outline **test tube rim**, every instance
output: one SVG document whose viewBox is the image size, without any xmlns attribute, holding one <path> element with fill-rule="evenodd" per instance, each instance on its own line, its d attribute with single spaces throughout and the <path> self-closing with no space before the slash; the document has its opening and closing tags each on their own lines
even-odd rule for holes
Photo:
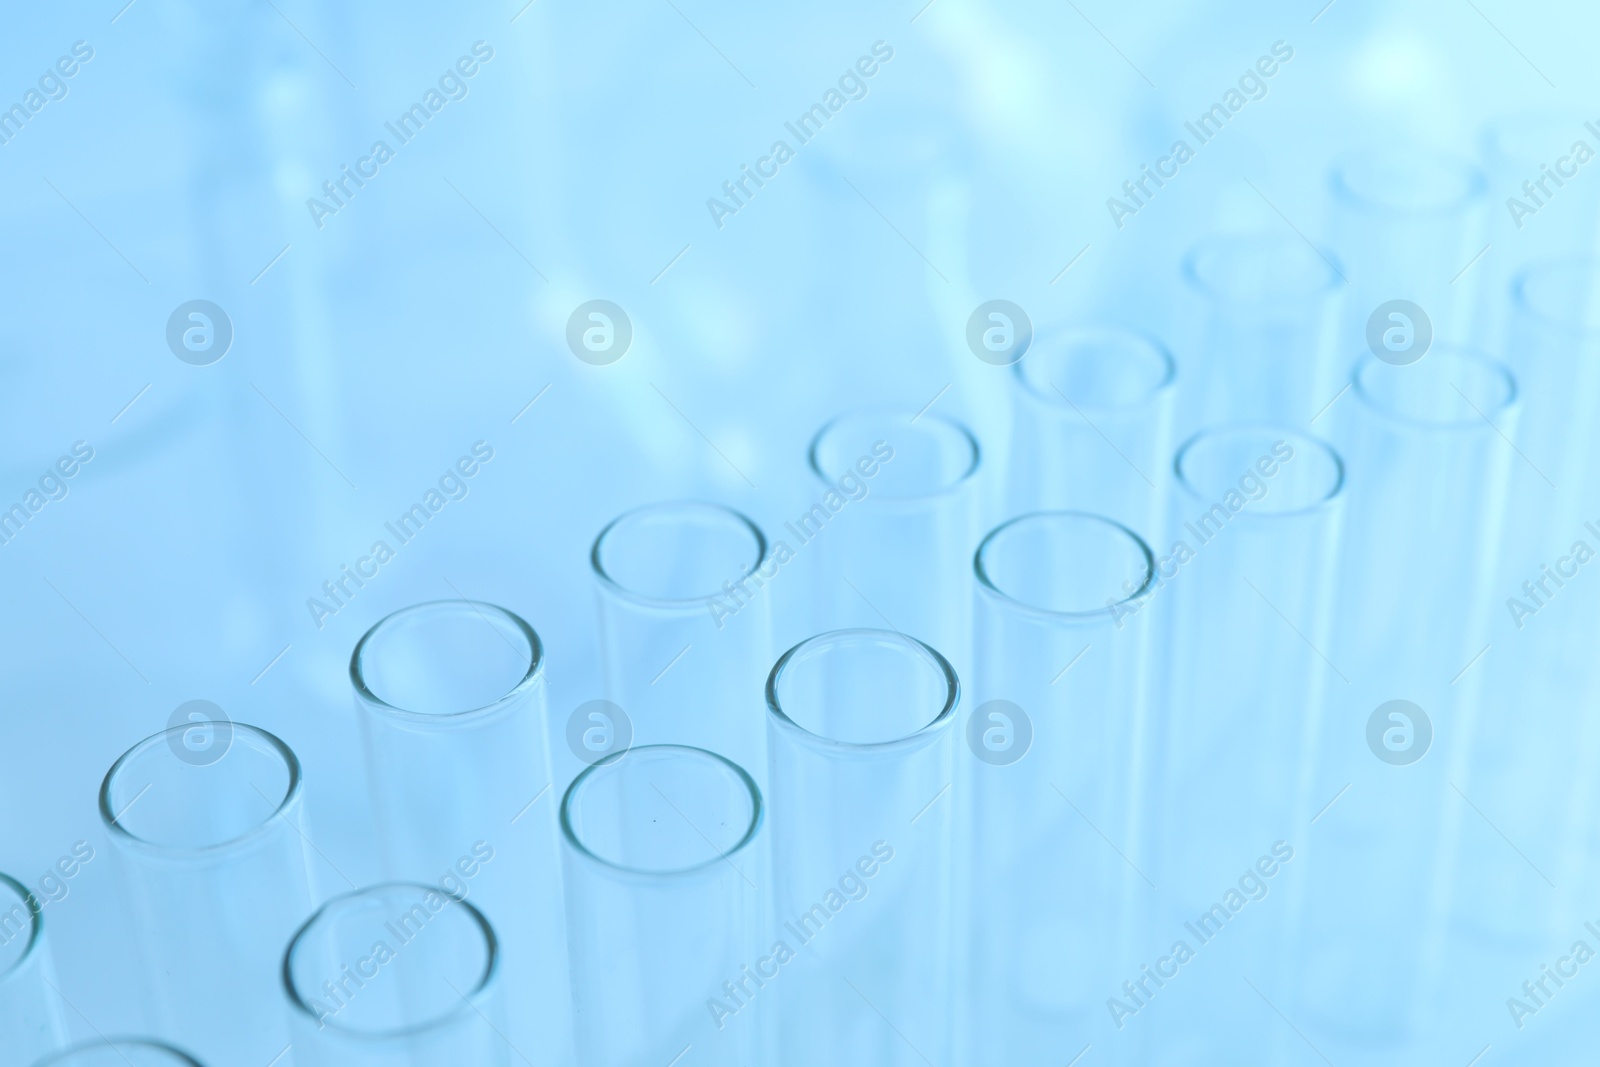
<svg viewBox="0 0 1600 1067">
<path fill-rule="evenodd" d="M 1428 157 L 1437 162 L 1447 162 L 1469 178 L 1464 195 L 1435 206 L 1419 208 L 1404 207 L 1372 199 L 1353 190 L 1345 180 L 1345 168 L 1355 161 L 1378 154 L 1375 150 L 1345 153 L 1336 159 L 1328 171 L 1330 189 L 1337 200 L 1351 207 L 1391 216 L 1442 217 L 1465 210 L 1485 197 L 1488 189 L 1488 179 L 1481 166 L 1468 158 L 1448 152 L 1417 149 L 1407 149 L 1409 153 L 1419 158 Z"/>
<path fill-rule="evenodd" d="M 563 795 L 559 810 L 559 820 L 563 840 L 575 856 L 609 874 L 624 880 L 647 884 L 694 880 L 752 846 L 766 820 L 766 801 L 753 777 L 741 766 L 721 754 L 694 746 L 671 744 L 654 744 L 635 747 L 609 755 L 585 768 L 572 781 Z M 740 782 L 748 791 L 752 801 L 751 821 L 744 834 L 727 850 L 712 858 L 689 867 L 655 870 L 631 867 L 608 860 L 591 850 L 581 839 L 570 819 L 570 805 L 581 784 L 588 781 L 600 768 L 614 766 L 641 752 L 666 750 L 690 753 L 698 757 L 710 757 L 733 771 Z"/>
<path fill-rule="evenodd" d="M 1200 295 L 1231 307 L 1247 307 L 1274 301 L 1279 298 L 1260 300 L 1240 299 L 1224 292 L 1204 280 L 1197 271 L 1197 261 L 1202 252 L 1225 241 L 1248 241 L 1263 244 L 1270 243 L 1285 247 L 1303 247 L 1304 243 L 1274 233 L 1252 231 L 1236 233 L 1213 233 L 1201 239 L 1189 248 L 1182 260 L 1180 271 L 1185 280 Z M 1300 299 L 1311 300 L 1327 297 L 1337 292 L 1346 282 L 1335 257 L 1319 249 L 1311 249 L 1327 269 L 1326 283 L 1298 294 Z"/>
<path fill-rule="evenodd" d="M 1407 429 L 1441 433 L 1473 431 L 1484 425 L 1486 418 L 1477 416 L 1446 422 L 1421 420 L 1398 414 L 1379 404 L 1362 385 L 1362 372 L 1366 367 L 1382 363 L 1374 355 L 1367 353 L 1358 358 L 1353 367 L 1350 378 L 1351 390 L 1362 403 L 1365 409 L 1384 422 Z M 1437 345 L 1429 353 L 1444 351 L 1467 358 L 1483 365 L 1503 381 L 1506 393 L 1505 398 L 1492 410 L 1483 414 L 1489 416 L 1505 413 L 1515 407 L 1520 398 L 1520 387 L 1515 374 L 1507 365 L 1478 350 L 1458 345 Z M 1488 422 L 1489 429 L 1495 429 L 1493 422 Z"/>
<path fill-rule="evenodd" d="M 127 1037 L 107 1037 L 83 1041 L 52 1053 L 37 1062 L 33 1067 L 56 1067 L 61 1064 L 70 1056 L 75 1056 L 91 1050 L 109 1048 L 113 1051 L 119 1051 L 119 1047 L 142 1048 L 171 1056 L 176 1064 L 192 1067 L 204 1067 L 196 1059 L 174 1046 L 154 1039 Z"/>
<path fill-rule="evenodd" d="M 315 923 L 336 906 L 381 890 L 409 888 L 446 896 L 464 908 L 484 938 L 488 958 L 482 976 L 472 990 L 466 993 L 462 1004 L 427 1024 L 378 1032 L 355 1031 L 332 1020 L 322 1024 L 354 1040 L 373 1045 L 405 1040 L 437 1030 L 474 1008 L 473 1000 L 481 1000 L 499 975 L 501 960 L 499 939 L 492 925 L 480 909 L 463 897 L 457 897 L 439 886 L 405 880 L 374 883 L 336 895 L 317 907 L 295 931 L 285 948 L 280 973 L 291 1007 L 315 1020 L 317 1016 L 304 1001 L 295 985 L 291 964 L 296 946 Z"/>
<path fill-rule="evenodd" d="M 781 655 L 769 673 L 765 689 L 768 717 L 786 736 L 814 752 L 835 757 L 877 758 L 896 756 L 920 749 L 932 743 L 951 727 L 960 698 L 960 683 L 954 668 L 944 656 L 925 642 L 897 631 L 872 628 L 845 628 L 814 635 L 799 642 Z M 945 702 L 936 716 L 912 733 L 885 741 L 861 743 L 841 741 L 810 731 L 793 720 L 783 709 L 777 693 L 780 675 L 796 655 L 809 646 L 824 641 L 869 638 L 906 643 L 928 656 L 945 681 L 947 692 Z"/>
<path fill-rule="evenodd" d="M 757 550 L 756 558 L 749 569 L 752 573 L 766 562 L 770 548 L 766 535 L 755 521 L 740 511 L 722 504 L 700 500 L 663 500 L 630 508 L 609 521 L 596 536 L 589 555 L 591 568 L 602 589 L 634 605 L 671 612 L 702 611 L 710 600 L 725 595 L 720 589 L 689 598 L 661 598 L 639 593 L 621 584 L 605 570 L 601 557 L 601 546 L 613 530 L 625 521 L 650 511 L 694 508 L 715 511 L 731 517 L 754 537 Z"/>
<path fill-rule="evenodd" d="M 1030 345 L 1029 355 L 1038 350 L 1043 342 L 1074 335 L 1116 335 L 1139 342 L 1159 358 L 1164 368 L 1161 379 L 1134 404 L 1114 406 L 1074 403 L 1062 394 L 1052 398 L 1036 390 L 1024 374 L 1024 366 L 1028 361 L 1028 354 L 1011 366 L 1013 376 L 1023 394 L 1035 402 L 1054 408 L 1060 408 L 1063 404 L 1076 409 L 1114 415 L 1131 414 L 1153 403 L 1163 394 L 1172 391 L 1177 375 L 1177 364 L 1169 348 L 1156 337 L 1145 332 L 1110 322 L 1083 322 L 1069 324 L 1047 331 Z"/>
<path fill-rule="evenodd" d="M 1527 283 L 1533 275 L 1560 268 L 1577 266 L 1583 268 L 1600 281 L 1600 259 L 1583 256 L 1563 256 L 1545 259 L 1524 266 L 1514 275 L 1510 288 L 1515 307 L 1543 324 L 1569 336 L 1578 337 L 1592 337 L 1600 334 L 1600 325 L 1591 327 L 1559 318 L 1540 309 L 1531 303 L 1527 291 Z"/>
<path fill-rule="evenodd" d="M 0 872 L 0 883 L 15 891 L 29 910 L 30 922 L 30 934 L 28 942 L 23 951 L 11 965 L 0 973 L 0 983 L 19 972 L 41 949 L 44 931 L 44 924 L 42 904 L 28 887 L 10 875 Z"/>
<path fill-rule="evenodd" d="M 235 851 L 241 851 L 269 833 L 275 819 L 289 809 L 300 797 L 303 786 L 302 768 L 297 755 L 284 741 L 265 729 L 241 722 L 231 722 L 231 730 L 257 736 L 283 760 L 289 778 L 284 795 L 270 814 L 243 833 L 223 841 L 199 847 L 181 847 L 161 844 L 136 835 L 121 823 L 111 809 L 110 794 L 112 781 L 125 762 L 146 748 L 189 729 L 189 725 L 181 724 L 164 729 L 137 742 L 118 757 L 107 772 L 99 789 L 98 804 L 101 820 L 113 838 L 151 855 L 182 859 L 205 859 Z"/>
<path fill-rule="evenodd" d="M 1116 610 L 1147 596 L 1155 584 L 1157 575 L 1155 555 L 1146 540 L 1129 527 L 1105 516 L 1089 512 L 1068 509 L 1034 511 L 1015 516 L 996 526 L 983 537 L 974 553 L 973 566 L 978 588 L 983 595 L 994 598 L 1011 610 L 1038 621 L 1074 625 L 1096 625 L 1116 620 Z M 994 539 L 1010 528 L 1025 521 L 1043 518 L 1068 518 L 1091 519 L 1119 531 L 1133 541 L 1145 559 L 1146 580 L 1134 591 L 1113 604 L 1086 611 L 1057 611 L 1030 604 L 999 588 L 991 579 L 984 564 L 984 554 Z"/>
<path fill-rule="evenodd" d="M 1268 421 L 1247 421 L 1218 423 L 1201 429 L 1189 437 L 1175 452 L 1172 469 L 1175 481 L 1192 499 L 1201 502 L 1214 501 L 1216 494 L 1204 493 L 1184 473 L 1183 460 L 1193 446 L 1202 439 L 1226 431 L 1262 430 L 1292 436 L 1322 450 L 1333 462 L 1335 473 L 1332 486 L 1326 494 L 1313 503 L 1293 510 L 1264 512 L 1246 510 L 1238 514 L 1256 521 L 1269 522 L 1274 520 L 1300 517 L 1331 508 L 1342 497 L 1347 484 L 1348 470 L 1342 455 L 1332 444 L 1321 438 Z"/>
<path fill-rule="evenodd" d="M 383 617 L 365 632 L 353 649 L 349 669 L 351 681 L 362 706 L 400 722 L 438 729 L 456 728 L 489 717 L 517 703 L 542 678 L 544 661 L 543 643 L 531 625 L 514 612 L 495 604 L 462 598 L 426 601 L 399 609 Z M 508 621 L 528 641 L 530 665 L 522 679 L 505 694 L 485 705 L 456 712 L 436 713 L 419 712 L 392 705 L 367 687 L 362 671 L 362 653 L 368 642 L 384 625 L 412 613 L 464 606 L 479 611 L 486 610 L 496 613 Z"/>
<path fill-rule="evenodd" d="M 981 465 L 982 450 L 977 437 L 964 423 L 940 413 L 925 412 L 912 418 L 925 417 L 943 424 L 958 434 L 970 450 L 970 462 L 960 475 L 948 484 L 934 491 L 906 496 L 870 494 L 861 502 L 876 507 L 916 506 L 952 497 L 970 484 Z M 845 419 L 869 415 L 899 416 L 908 414 L 907 409 L 891 405 L 869 405 L 839 413 L 823 424 L 813 436 L 807 450 L 807 464 L 812 473 L 824 485 L 834 489 L 836 483 L 821 469 L 817 451 L 826 434 Z"/>
</svg>

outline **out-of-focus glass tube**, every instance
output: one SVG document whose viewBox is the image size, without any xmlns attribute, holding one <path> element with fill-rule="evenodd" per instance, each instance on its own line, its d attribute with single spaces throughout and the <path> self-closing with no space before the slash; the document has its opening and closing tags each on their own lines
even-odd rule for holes
<svg viewBox="0 0 1600 1067">
<path fill-rule="evenodd" d="M 1149 742 L 1141 668 L 1146 642 L 1141 604 L 1155 576 L 1153 554 L 1136 533 L 1104 517 L 1075 512 L 1025 514 L 991 531 L 976 550 L 975 677 L 956 770 L 963 908 L 958 1062 L 1026 1063 L 1075 1054 L 1105 1019 L 1105 997 L 1120 988 L 1122 968 L 1136 964 L 1128 950 L 1134 918 L 1150 897 L 1136 864 L 1147 864 L 1141 826 L 1147 815 L 1145 764 Z"/>
<path fill-rule="evenodd" d="M 590 557 L 598 589 L 602 657 L 607 696 L 630 717 L 633 744 L 676 743 L 717 751 L 765 775 L 765 725 L 749 694 L 758 693 L 772 655 L 770 581 L 777 580 L 781 562 L 769 553 L 766 537 L 752 521 L 731 509 L 707 503 L 673 502 L 646 506 L 626 513 L 605 527 L 595 541 Z M 607 740 L 602 732 L 591 735 L 597 743 Z M 609 754 L 600 747 L 593 758 Z"/>
<path fill-rule="evenodd" d="M 598 762 L 581 773 L 570 786 L 561 807 L 568 908 L 569 946 L 580 1062 L 635 1067 L 666 1064 L 691 1052 L 695 1063 L 730 1067 L 766 1061 L 755 1054 L 768 983 L 783 981 L 784 953 L 763 950 L 755 938 L 766 874 L 754 851 L 764 814 L 760 790 L 746 771 L 715 753 L 682 746 L 643 746 Z"/>
<path fill-rule="evenodd" d="M 279 738 L 251 725 L 223 722 L 170 728 L 134 745 L 109 769 L 99 792 L 99 811 L 111 839 L 146 981 L 140 984 L 150 1002 L 151 1030 L 181 1043 L 212 1064 L 250 1066 L 276 1057 L 287 1044 L 283 1013 L 272 1008 L 275 972 L 282 945 L 311 904 L 304 839 L 297 825 L 302 796 L 300 763 Z"/>
<path fill-rule="evenodd" d="M 557 1060 L 570 1037 L 561 897 L 548 740 L 542 642 L 532 628 L 516 614 L 491 604 L 461 600 L 425 603 L 395 612 L 372 627 L 354 648 L 350 669 L 364 738 L 377 832 L 389 879 L 422 882 L 471 898 L 493 920 L 505 951 L 504 968 L 507 985 L 518 991 L 518 1009 L 510 1014 L 511 1041 L 524 1046 L 534 1039 Z"/>
<path fill-rule="evenodd" d="M 0 1067 L 28 1067 L 43 1053 L 59 1046 L 66 1038 L 54 988 L 55 978 L 45 934 L 41 904 L 31 891 L 13 878 L 0 873 L 0 1036 Z"/>
<path fill-rule="evenodd" d="M 1486 179 L 1479 166 L 1453 156 L 1405 148 L 1347 155 L 1331 172 L 1332 240 L 1350 283 L 1340 351 L 1356 351 L 1363 347 L 1367 321 L 1379 304 L 1402 298 L 1420 305 L 1430 318 L 1434 337 L 1452 339 L 1476 336 L 1486 325 L 1480 288 L 1484 276 L 1469 274 L 1452 284 L 1486 245 Z"/>
<path fill-rule="evenodd" d="M 888 627 L 924 640 L 960 666 L 970 646 L 970 574 L 966 563 L 978 531 L 976 476 L 980 463 L 978 442 L 964 426 L 937 413 L 883 408 L 847 413 L 821 428 L 808 452 L 817 496 L 809 508 L 774 534 L 781 539 L 794 538 L 794 553 L 816 553 L 811 634 L 847 626 Z"/>
<path fill-rule="evenodd" d="M 33 1067 L 202 1067 L 200 1062 L 173 1047 L 152 1041 L 133 1038 L 114 1038 L 98 1040 L 75 1046 L 38 1061 Z"/>
<path fill-rule="evenodd" d="M 1298 422 L 1311 418 L 1333 396 L 1342 367 L 1338 366 L 1338 311 L 1346 285 L 1339 269 L 1326 255 L 1295 235 L 1218 235 L 1200 242 L 1183 261 L 1183 278 L 1203 302 L 1202 355 L 1193 369 L 1194 387 L 1186 392 L 1187 417 L 1200 422 L 1263 420 Z"/>
<path fill-rule="evenodd" d="M 1352 473 L 1337 586 L 1339 605 L 1330 658 L 1345 678 L 1324 718 L 1315 798 L 1329 806 L 1306 831 L 1305 896 L 1297 953 L 1303 1027 L 1349 1049 L 1399 1047 L 1414 1031 L 1449 974 L 1442 948 L 1463 818 L 1478 818 L 1460 798 L 1479 709 L 1480 657 L 1485 647 L 1510 466 L 1515 463 L 1517 385 L 1505 366 L 1469 350 L 1436 345 L 1420 362 L 1396 367 L 1366 356 L 1356 365 L 1349 406 L 1342 401 L 1329 416 Z M 1385 893 L 1370 893 L 1370 871 L 1383 871 Z M 1426 591 L 1427 603 L 1409 604 L 1408 590 Z"/>
<path fill-rule="evenodd" d="M 500 951 L 493 927 L 478 908 L 439 886 L 415 883 L 385 883 L 341 895 L 324 904 L 293 936 L 282 959 L 281 975 L 288 1001 L 295 1063 L 303 1067 L 422 1067 L 434 1064 L 470 1064 L 491 1067 L 509 1063 L 512 1049 L 504 1035 L 504 1006 L 499 977 Z"/>
<path fill-rule="evenodd" d="M 767 684 L 775 921 L 786 961 L 762 997 L 772 995 L 773 1021 L 763 1062 L 791 1067 L 864 1062 L 885 1067 L 951 1063 L 952 798 L 950 794 L 958 682 L 948 660 L 919 641 L 888 630 L 845 630 L 814 636 L 778 659 Z"/>
<path fill-rule="evenodd" d="M 1145 532 L 1159 527 L 1173 412 L 1175 365 L 1162 345 L 1139 333 L 1116 326 L 1086 325 L 1064 329 L 1038 339 L 1013 369 L 1018 398 L 1005 493 L 1011 514 L 1064 508 L 1104 515 Z"/>
</svg>

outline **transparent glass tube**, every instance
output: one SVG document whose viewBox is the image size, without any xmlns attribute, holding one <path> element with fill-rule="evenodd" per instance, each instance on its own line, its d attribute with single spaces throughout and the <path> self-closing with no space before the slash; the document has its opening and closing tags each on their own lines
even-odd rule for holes
<svg viewBox="0 0 1600 1067">
<path fill-rule="evenodd" d="M 596 763 L 575 778 L 561 805 L 571 965 L 579 1057 L 584 1064 L 661 1065 L 691 1054 L 694 1063 L 731 1067 L 764 1061 L 755 1055 L 769 983 L 783 983 L 780 953 L 763 951 L 756 937 L 765 872 L 755 850 L 764 815 L 761 792 L 749 773 L 717 754 L 684 746 L 643 746 Z"/>
<path fill-rule="evenodd" d="M 633 744 L 679 743 L 718 752 L 764 776 L 765 727 L 751 694 L 758 693 L 773 654 L 771 639 L 772 592 L 764 586 L 779 581 L 780 562 L 770 554 L 767 539 L 752 521 L 731 509 L 707 503 L 669 502 L 632 510 L 607 525 L 594 542 L 590 558 L 598 592 L 601 646 L 606 696 L 623 710 Z M 602 723 L 597 730 L 576 733 L 587 742 L 585 762 L 592 763 L 628 742 Z"/>
<path fill-rule="evenodd" d="M 1013 369 L 1018 401 L 1006 484 L 1007 502 L 1012 514 L 1064 508 L 1105 515 L 1132 528 L 1147 531 L 1159 528 L 1170 449 L 1175 370 L 1171 355 L 1159 343 L 1139 333 L 1116 326 L 1086 325 L 1061 330 L 1038 339 Z"/>
<path fill-rule="evenodd" d="M 518 1001 L 507 1033 L 514 1045 L 569 1048 L 570 1031 L 555 823 L 542 644 L 533 629 L 514 613 L 490 604 L 462 600 L 425 603 L 398 611 L 377 623 L 355 646 L 350 668 L 363 735 L 378 839 L 389 879 L 430 884 L 472 900 L 491 919 L 505 949 L 505 981 Z"/>
<path fill-rule="evenodd" d="M 1200 242 L 1185 258 L 1182 270 L 1186 283 L 1203 301 L 1201 355 L 1193 369 L 1194 387 L 1186 393 L 1187 418 L 1204 423 L 1258 419 L 1297 422 L 1310 419 L 1333 396 L 1342 367 L 1337 366 L 1339 310 L 1346 283 L 1339 268 L 1322 253 L 1295 235 L 1219 235 Z"/>
<path fill-rule="evenodd" d="M 288 1002 L 295 1062 L 303 1067 L 414 1067 L 450 1063 L 496 1066 L 509 1063 L 514 1048 L 508 1043 L 500 981 L 500 946 L 488 919 L 472 904 L 436 884 L 384 883 L 332 898 L 294 933 L 282 958 L 281 975 Z"/>
<path fill-rule="evenodd" d="M 253 1065 L 276 1057 L 287 1043 L 282 1013 L 272 1009 L 273 977 L 282 945 L 311 904 L 305 841 L 299 828 L 302 794 L 301 765 L 293 752 L 277 737 L 252 725 L 224 723 L 169 728 L 133 746 L 108 770 L 99 793 L 99 810 L 116 854 L 124 899 L 140 955 L 152 1031 L 181 1043 L 213 1065 Z"/>
<path fill-rule="evenodd" d="M 785 957 L 764 1062 L 780 1064 L 863 1063 L 892 1067 L 951 1063 L 952 780 L 957 678 L 947 659 L 917 640 L 886 630 L 844 630 L 813 637 L 780 657 L 767 682 L 775 927 Z"/>
<path fill-rule="evenodd" d="M 967 560 L 979 529 L 976 476 L 980 463 L 978 443 L 965 426 L 935 413 L 877 407 L 842 415 L 820 429 L 808 451 L 817 497 L 809 508 L 775 535 L 796 553 L 816 554 L 810 634 L 848 626 L 883 627 L 907 633 L 939 649 L 959 667 L 970 647 L 970 576 Z"/>
<path fill-rule="evenodd" d="M 39 1056 L 64 1042 L 65 1033 L 57 994 L 53 988 L 55 977 L 45 932 L 41 903 L 27 887 L 7 875 L 0 874 L 0 1036 L 0 1067 L 30 1067 Z"/>
<path fill-rule="evenodd" d="M 976 580 L 975 671 L 955 776 L 962 878 L 958 1062 L 1037 1062 L 1075 1053 L 1104 1020 L 1106 992 L 1119 988 L 1136 917 L 1150 899 L 1138 869 L 1149 862 L 1144 845 L 1149 734 L 1143 688 L 1146 629 L 1139 607 L 1155 575 L 1152 552 L 1137 534 L 1108 518 L 1077 512 L 1044 512 L 1017 517 L 987 534 L 972 559 Z"/>
<path fill-rule="evenodd" d="M 133 1038 L 113 1038 L 99 1040 L 75 1046 L 38 1061 L 33 1067 L 203 1067 L 199 1061 L 173 1047 L 148 1040 Z"/>
<path fill-rule="evenodd" d="M 1352 404 L 1335 408 L 1334 427 L 1352 473 L 1338 580 L 1338 611 L 1330 658 L 1347 680 L 1324 720 L 1315 796 L 1332 805 L 1310 829 L 1299 947 L 1303 1026 L 1332 1040 L 1370 1047 L 1396 1047 L 1407 1041 L 1431 1008 L 1447 963 L 1442 940 L 1460 879 L 1457 854 L 1462 817 L 1475 817 L 1458 796 L 1477 724 L 1483 671 L 1475 665 L 1486 645 L 1510 468 L 1516 462 L 1517 385 L 1507 368 L 1475 352 L 1444 345 L 1408 366 L 1392 366 L 1367 356 L 1354 368 Z M 1383 870 L 1386 893 L 1373 896 L 1366 873 Z M 1407 900 L 1405 922 L 1394 922 L 1394 900 Z M 1409 590 L 1427 591 L 1427 604 L 1409 604 Z"/>
<path fill-rule="evenodd" d="M 1487 180 L 1478 166 L 1453 156 L 1404 148 L 1360 153 L 1345 157 L 1331 170 L 1332 240 L 1350 283 L 1340 351 L 1364 350 L 1367 320 L 1381 303 L 1402 298 L 1420 305 L 1430 318 L 1434 337 L 1450 340 L 1479 336 L 1489 324 L 1483 316 L 1482 275 L 1458 276 L 1487 243 Z"/>
</svg>

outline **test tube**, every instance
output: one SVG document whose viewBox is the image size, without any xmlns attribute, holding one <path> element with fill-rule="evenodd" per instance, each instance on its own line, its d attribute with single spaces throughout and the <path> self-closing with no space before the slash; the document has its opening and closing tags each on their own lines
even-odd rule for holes
<svg viewBox="0 0 1600 1067">
<path fill-rule="evenodd" d="M 756 1054 L 768 983 L 782 983 L 783 953 L 763 952 L 755 936 L 766 873 L 754 852 L 764 815 L 761 794 L 750 774 L 719 755 L 693 747 L 657 745 L 612 755 L 584 770 L 569 787 L 561 807 L 568 906 L 569 942 L 579 1057 L 583 1063 L 629 1065 L 666 1064 L 693 1051 L 693 1063 L 731 1067 L 764 1061 Z"/>
<path fill-rule="evenodd" d="M 630 718 L 632 744 L 677 743 L 713 750 L 764 775 L 765 726 L 749 695 L 758 692 L 771 657 L 771 591 L 765 588 L 782 566 L 760 529 L 744 515 L 719 505 L 694 502 L 669 502 L 633 509 L 606 525 L 594 542 L 590 560 L 598 589 L 601 649 L 607 696 Z M 592 763 L 622 742 L 602 734 L 587 735 L 595 740 Z"/>
<path fill-rule="evenodd" d="M 1203 302 L 1202 359 L 1195 368 L 1195 388 L 1188 396 L 1189 418 L 1203 422 L 1308 419 L 1333 396 L 1341 370 L 1333 357 L 1338 348 L 1338 312 L 1346 284 L 1340 269 L 1331 257 L 1297 236 L 1270 234 L 1235 234 L 1210 237 L 1193 248 L 1183 262 L 1183 278 Z"/>
<path fill-rule="evenodd" d="M 951 1062 L 952 800 L 950 794 L 958 681 L 947 659 L 920 641 L 890 630 L 833 631 L 801 642 L 777 660 L 767 684 L 775 921 L 787 961 L 771 986 L 773 1015 L 767 1061 L 786 1066 L 856 1062 L 895 1067 Z"/>
<path fill-rule="evenodd" d="M 292 937 L 282 958 L 281 975 L 288 1001 L 295 1062 L 302 1067 L 416 1067 L 450 1063 L 497 1066 L 509 1063 L 513 1048 L 506 1037 L 500 977 L 500 949 L 492 925 L 474 905 L 437 885 L 414 883 L 384 883 L 335 897 L 316 911 Z"/>
<path fill-rule="evenodd" d="M 36 1062 L 33 1067 L 203 1067 L 199 1061 L 171 1046 L 148 1040 L 133 1038 L 113 1038 L 96 1040 L 61 1051 Z"/>
<path fill-rule="evenodd" d="M 1381 304 L 1401 298 L 1421 306 L 1429 318 L 1435 338 L 1479 337 L 1490 324 L 1484 317 L 1480 275 L 1462 273 L 1487 244 L 1487 180 L 1478 165 L 1451 155 L 1409 148 L 1359 152 L 1340 159 L 1331 172 L 1332 241 L 1350 283 L 1341 348 L 1352 351 L 1363 344 L 1368 319 Z"/>
<path fill-rule="evenodd" d="M 516 614 L 491 604 L 460 600 L 425 603 L 397 611 L 374 625 L 354 647 L 350 669 L 363 734 L 378 836 L 388 879 L 435 884 L 450 893 L 465 889 L 484 912 L 494 916 L 503 951 L 507 985 L 519 991 L 519 1009 L 511 1014 L 509 1039 L 519 1046 L 536 1040 L 558 1058 L 570 1035 L 553 796 L 546 722 L 546 694 L 542 645 L 536 632 Z"/>
<path fill-rule="evenodd" d="M 1067 1050 L 1069 1057 L 1105 1019 L 1107 991 L 1118 991 L 1136 918 L 1149 901 L 1143 823 L 1147 816 L 1146 750 L 1150 740 L 1144 714 L 1145 599 L 1155 576 L 1154 557 L 1141 537 L 1111 519 L 1079 512 L 1044 512 L 1017 517 L 988 533 L 972 558 L 976 581 L 974 694 L 956 770 L 963 913 L 958 1062 L 1035 1062 Z"/>
<path fill-rule="evenodd" d="M 4 874 L 0 874 L 0 1033 L 6 1036 L 0 1047 L 0 1067 L 29 1067 L 41 1054 L 59 1046 L 66 1039 L 55 989 L 55 976 L 46 938 L 41 903 L 25 885 Z"/>
<path fill-rule="evenodd" d="M 1157 529 L 1162 509 L 1173 412 L 1175 365 L 1168 351 L 1154 339 L 1122 327 L 1096 324 L 1069 327 L 1038 339 L 1014 367 L 1017 405 L 1006 491 L 1011 514 L 1064 508 L 1105 515 L 1136 529 Z"/>
<path fill-rule="evenodd" d="M 139 984 L 150 1001 L 151 1030 L 181 1043 L 211 1064 L 249 1066 L 274 1059 L 287 1044 L 282 1013 L 271 1009 L 277 957 L 297 921 L 311 906 L 304 839 L 297 825 L 302 795 L 301 767 L 295 754 L 277 736 L 240 722 L 171 727 L 134 745 L 110 767 L 99 792 L 99 812 L 111 839 L 146 981 Z"/>
<path fill-rule="evenodd" d="M 846 626 L 887 627 L 925 640 L 959 665 L 970 646 L 970 577 L 967 561 L 978 530 L 977 475 L 980 459 L 978 442 L 963 424 L 935 413 L 875 407 L 843 415 L 826 424 L 813 439 L 808 456 L 818 498 L 783 530 L 795 538 L 794 553 L 816 552 L 819 568 L 813 588 L 812 634 Z"/>
</svg>

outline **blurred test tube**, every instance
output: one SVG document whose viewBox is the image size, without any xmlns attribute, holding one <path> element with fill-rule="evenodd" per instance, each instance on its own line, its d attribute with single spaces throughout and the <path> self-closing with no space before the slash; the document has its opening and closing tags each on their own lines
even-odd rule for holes
<svg viewBox="0 0 1600 1067">
<path fill-rule="evenodd" d="M 27 887 L 7 875 L 0 874 L 0 1033 L 6 1036 L 0 1047 L 0 1064 L 4 1067 L 29 1067 L 41 1054 L 58 1047 L 65 1039 L 54 970 L 44 926 L 41 903 Z"/>
<path fill-rule="evenodd" d="M 756 846 L 764 815 L 760 791 L 749 774 L 722 757 L 693 747 L 641 746 L 595 763 L 575 778 L 561 806 L 570 955 L 580 1062 L 644 1067 L 668 1063 L 693 1047 L 695 1063 L 731 1067 L 763 1061 L 755 1055 L 768 983 L 779 982 L 786 955 L 765 949 L 756 939 L 766 875 Z"/>
<path fill-rule="evenodd" d="M 33 1067 L 203 1067 L 199 1061 L 171 1046 L 148 1040 L 132 1038 L 110 1038 L 84 1043 L 39 1060 Z"/>
</svg>

